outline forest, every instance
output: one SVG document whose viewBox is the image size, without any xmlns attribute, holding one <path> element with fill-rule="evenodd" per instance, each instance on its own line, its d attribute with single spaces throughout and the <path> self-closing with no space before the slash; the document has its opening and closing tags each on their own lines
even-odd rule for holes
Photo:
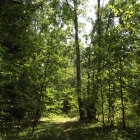
<svg viewBox="0 0 140 140">
<path fill-rule="evenodd" d="M 0 140 L 140 140 L 140 0 L 0 0 Z"/>
</svg>

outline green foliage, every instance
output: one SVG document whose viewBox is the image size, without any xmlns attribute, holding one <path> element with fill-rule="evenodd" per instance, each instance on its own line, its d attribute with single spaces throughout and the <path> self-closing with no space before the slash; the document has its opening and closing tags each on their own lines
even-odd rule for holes
<svg viewBox="0 0 140 140">
<path fill-rule="evenodd" d="M 64 113 L 72 117 L 79 114 L 78 109 L 82 106 L 82 111 L 86 114 L 84 120 L 93 122 L 92 124 L 74 123 L 74 127 L 71 123 L 65 125 L 66 129 L 70 127 L 70 135 L 72 139 L 78 139 L 76 134 L 81 134 L 81 139 L 89 139 L 93 136 L 92 132 L 95 131 L 94 136 L 98 138 L 117 139 L 127 139 L 129 132 L 136 133 L 129 139 L 137 138 L 138 134 L 135 131 L 139 129 L 127 128 L 133 126 L 135 127 L 140 118 L 140 98 L 139 94 L 140 90 L 140 80 L 139 75 L 140 65 L 139 32 L 140 5 L 138 0 L 123 1 L 119 0 L 110 0 L 103 8 L 98 0 L 98 8 L 96 8 L 97 18 L 93 23 L 93 29 L 89 36 L 85 34 L 84 37 L 92 39 L 88 47 L 84 48 L 81 41 L 76 34 L 80 33 L 84 34 L 82 25 L 75 17 L 86 16 L 86 10 L 85 5 L 86 1 L 79 0 L 75 1 L 70 0 L 66 1 L 53 0 L 51 1 L 40 0 L 36 1 L 22 0 L 18 1 L 12 0 L 6 0 L 0 3 L 0 55 L 0 122 L 5 130 L 2 134 L 2 138 L 6 135 L 5 139 L 15 138 L 19 138 L 21 132 L 14 128 L 17 124 L 21 125 L 29 121 L 34 129 L 41 116 L 46 116 L 55 117 L 52 115 Z M 46 123 L 48 134 L 42 130 L 42 123 L 38 127 L 39 131 L 32 136 L 38 139 L 45 139 L 46 137 L 50 139 L 55 135 L 57 139 L 64 139 L 59 125 L 55 123 L 50 124 Z M 78 69 L 81 80 L 81 92 L 76 94 L 78 79 L 76 76 Z M 117 129 L 122 125 L 127 131 Z M 12 128 L 15 133 L 5 132 Z M 112 129 L 104 126 L 118 126 Z M 76 55 L 79 49 L 82 51 L 76 56 Z M 75 52 L 75 47 L 78 43 L 78 46 Z M 76 70 L 77 63 L 79 66 Z M 80 58 L 78 62 L 78 57 Z"/>
</svg>

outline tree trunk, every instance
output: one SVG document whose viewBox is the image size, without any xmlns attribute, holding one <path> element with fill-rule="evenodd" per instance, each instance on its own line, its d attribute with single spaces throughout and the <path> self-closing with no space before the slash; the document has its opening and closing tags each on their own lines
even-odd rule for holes
<svg viewBox="0 0 140 140">
<path fill-rule="evenodd" d="M 76 70 L 77 74 L 76 72 L 77 76 L 76 81 L 77 81 L 76 90 L 78 96 L 78 100 L 79 110 L 80 120 L 84 120 L 85 118 L 84 106 L 83 103 L 81 95 L 81 71 L 80 62 L 81 64 L 80 57 L 80 48 L 79 44 L 78 29 L 78 22 L 77 7 L 77 0 L 74 0 L 74 20 L 75 34 L 75 38 L 76 54 Z"/>
<path fill-rule="evenodd" d="M 108 121 L 110 125 L 111 113 L 111 87 L 110 82 L 111 84 L 110 75 L 110 66 L 109 68 L 109 84 L 108 82 L 109 86 L 108 97 Z M 110 57 L 110 56 L 109 55 L 109 57 Z M 110 62 L 109 61 L 109 63 L 110 63 Z"/>
<path fill-rule="evenodd" d="M 97 18 L 98 22 L 98 32 L 97 30 L 98 36 L 98 44 L 99 50 L 101 49 L 102 45 L 101 40 L 102 42 L 101 37 L 101 19 L 100 4 L 100 0 L 98 0 L 98 7 L 97 16 L 98 20 Z M 103 85 L 101 76 L 100 76 L 98 80 L 99 80 L 98 84 L 100 84 L 100 89 L 101 101 L 102 119 L 103 126 L 105 126 L 104 115 L 104 106 L 103 91 Z M 101 54 L 100 55 L 100 51 L 98 53 L 98 74 L 101 75 L 101 69 L 102 58 L 100 58 Z"/>
<path fill-rule="evenodd" d="M 102 116 L 102 122 L 103 126 L 105 126 L 104 113 L 104 104 L 103 91 L 102 82 L 101 85 L 101 92 L 100 90 L 101 96 L 101 104 Z"/>
<path fill-rule="evenodd" d="M 113 115 L 114 111 L 113 104 L 113 96 L 112 98 L 113 95 L 111 91 L 111 72 L 110 59 L 110 51 L 109 53 L 109 84 L 108 82 L 109 86 L 109 87 L 108 91 L 109 89 L 108 94 L 108 122 L 111 128 L 112 126 L 113 128 L 114 123 L 113 125 Z"/>
<path fill-rule="evenodd" d="M 90 82 L 91 78 L 90 69 L 91 61 L 91 57 L 90 53 L 91 55 L 90 47 L 89 45 L 88 52 L 88 80 L 87 87 L 87 91 L 88 101 L 87 99 L 88 102 L 86 107 L 87 119 L 87 120 L 92 121 L 90 120 L 95 120 L 96 118 L 96 112 L 95 103 L 95 99 L 94 98 L 96 97 L 92 97 L 91 94 L 91 80 Z"/>
<path fill-rule="evenodd" d="M 124 108 L 123 81 L 122 81 L 122 72 L 123 72 L 122 63 L 120 59 L 120 71 L 121 71 L 121 74 L 120 74 L 120 95 L 121 95 L 121 106 L 122 106 L 122 125 L 124 130 L 126 126 L 126 123 L 125 123 L 125 109 L 124 109 L 125 107 Z M 121 59 L 121 58 L 120 58 Z"/>
</svg>

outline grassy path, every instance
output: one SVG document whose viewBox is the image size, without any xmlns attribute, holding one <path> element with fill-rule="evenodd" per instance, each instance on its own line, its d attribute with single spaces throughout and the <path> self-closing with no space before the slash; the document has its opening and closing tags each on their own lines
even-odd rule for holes
<svg viewBox="0 0 140 140">
<path fill-rule="evenodd" d="M 66 122 L 62 122 L 61 124 L 60 122 L 60 125 L 64 134 L 66 138 L 66 140 L 71 140 L 68 132 L 67 131 L 66 129 L 65 131 L 65 127 L 64 127 Z"/>
<path fill-rule="evenodd" d="M 103 128 L 101 127 L 101 123 L 94 122 L 92 123 L 84 123 L 78 122 L 76 118 L 70 119 L 71 118 L 61 117 L 60 116 L 52 119 L 43 118 L 39 123 L 37 127 L 35 128 L 35 132 L 31 135 L 32 128 L 28 126 L 25 126 L 21 128 L 15 127 L 17 126 L 11 127 L 10 128 L 10 123 L 7 128 L 2 128 L 2 125 L 0 125 L 0 140 L 140 140 L 140 128 L 132 128 L 130 127 L 125 130 L 123 130 L 119 128 L 112 128 L 112 129 L 108 127 Z"/>
</svg>

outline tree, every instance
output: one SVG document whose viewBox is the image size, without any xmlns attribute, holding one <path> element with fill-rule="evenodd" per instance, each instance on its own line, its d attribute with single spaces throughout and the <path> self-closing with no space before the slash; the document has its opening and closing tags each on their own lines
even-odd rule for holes
<svg viewBox="0 0 140 140">
<path fill-rule="evenodd" d="M 69 7 L 69 8 L 73 14 L 73 15 L 72 19 L 74 23 L 75 37 L 75 41 L 76 57 L 76 83 L 77 81 L 76 86 L 76 91 L 78 98 L 78 102 L 79 110 L 80 120 L 84 120 L 85 118 L 84 105 L 82 100 L 81 87 L 81 64 L 80 49 L 79 42 L 79 38 L 78 31 L 79 33 L 78 24 L 78 12 L 77 14 L 78 6 L 78 1 L 76 0 L 71 1 L 73 2 L 73 6 L 69 4 L 70 3 L 66 0 L 66 2 Z"/>
</svg>

